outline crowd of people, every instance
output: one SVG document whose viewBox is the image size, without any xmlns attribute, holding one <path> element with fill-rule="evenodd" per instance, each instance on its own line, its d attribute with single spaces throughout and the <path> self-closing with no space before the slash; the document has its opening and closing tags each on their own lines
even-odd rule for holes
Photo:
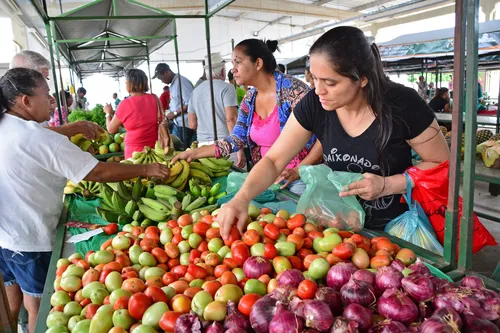
<svg viewBox="0 0 500 333">
<path fill-rule="evenodd" d="M 160 80 L 167 86 L 159 98 L 150 92 L 146 74 L 137 68 L 126 72 L 126 85 L 129 96 L 121 102 L 115 94 L 114 105 L 105 105 L 107 131 L 114 134 L 122 126 L 126 129 L 125 158 L 146 145 L 152 146 L 158 137 L 158 127 L 168 120 L 175 136 L 188 145 L 198 136 L 200 147 L 181 152 L 172 160 L 232 156 L 240 167 L 253 166 L 244 184 L 234 198 L 220 210 L 218 220 L 223 238 L 227 238 L 231 226 L 236 223 L 241 232 L 246 226 L 249 201 L 275 182 L 300 195 L 306 186 L 300 179 L 299 166 L 323 163 L 335 171 L 362 173 L 365 179 L 350 184 L 340 196 L 357 196 L 366 212 L 365 226 L 374 229 L 383 229 L 385 225 L 408 209 L 400 200 L 407 187 L 404 171 L 412 165 L 411 150 L 415 150 L 423 160 L 418 167 L 424 169 L 432 168 L 449 158 L 448 148 L 431 109 L 416 91 L 390 81 L 384 73 L 377 46 L 367 40 L 363 32 L 355 27 L 336 27 L 322 35 L 310 48 L 310 66 L 305 74 L 309 85 L 280 71 L 273 53 L 277 50 L 278 42 L 270 40 L 246 39 L 237 44 L 232 54 L 232 71 L 226 74 L 224 61 L 218 52 L 206 56 L 205 64 L 211 56 L 212 72 L 205 66 L 200 82 L 194 85 L 186 78 L 176 73 L 165 63 L 157 64 L 153 78 Z M 89 139 L 97 138 L 102 129 L 90 122 L 79 122 L 50 127 L 44 124 L 55 110 L 54 99 L 50 94 L 47 82 L 50 63 L 41 56 L 27 50 L 15 56 L 12 67 L 0 80 L 0 130 L 4 139 L 0 141 L 0 236 L 0 271 L 3 275 L 12 314 L 16 318 L 23 301 L 29 315 L 29 331 L 33 332 L 54 241 L 55 229 L 63 204 L 61 199 L 67 179 L 77 183 L 84 179 L 92 181 L 113 182 L 134 178 L 138 176 L 164 178 L 169 176 L 169 167 L 161 164 L 136 165 L 130 164 L 102 163 L 70 142 L 70 137 L 80 132 Z M 77 103 L 86 108 L 85 90 L 78 90 Z M 215 105 L 216 140 L 213 129 L 212 102 Z M 213 98 L 211 102 L 209 76 L 213 78 Z M 63 92 L 67 107 L 72 101 Z M 245 148 L 250 152 L 246 157 Z"/>
</svg>

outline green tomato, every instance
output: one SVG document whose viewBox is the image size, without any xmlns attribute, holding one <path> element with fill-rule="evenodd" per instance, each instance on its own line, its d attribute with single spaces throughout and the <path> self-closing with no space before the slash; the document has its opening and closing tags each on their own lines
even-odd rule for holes
<svg viewBox="0 0 500 333">
<path fill-rule="evenodd" d="M 93 291 L 97 289 L 106 289 L 105 285 L 97 281 L 93 281 L 88 284 L 83 288 L 82 295 L 85 298 L 90 298 L 90 296 Z"/>
<path fill-rule="evenodd" d="M 237 267 L 232 270 L 232 272 L 236 277 L 238 282 L 245 278 L 246 277 L 242 268 Z"/>
<path fill-rule="evenodd" d="M 62 277 L 75 276 L 81 278 L 85 272 L 84 268 L 73 264 L 69 265 L 62 275 Z"/>
<path fill-rule="evenodd" d="M 152 327 L 142 324 L 135 328 L 133 332 L 136 333 L 157 333 L 159 332 Z"/>
<path fill-rule="evenodd" d="M 77 252 L 73 254 L 68 257 L 68 259 L 69 261 L 73 261 L 73 259 L 83 259 L 82 255 L 79 253 Z"/>
<path fill-rule="evenodd" d="M 161 288 L 163 291 L 167 296 L 169 300 L 170 301 L 176 294 L 176 290 L 171 287 L 167 286 L 165 286 Z"/>
<path fill-rule="evenodd" d="M 94 333 L 94 332 L 98 333 L 102 333 L 107 332 L 113 327 L 112 316 L 109 314 L 96 312 L 96 313 L 92 318 L 91 320 L 89 332 Z"/>
<path fill-rule="evenodd" d="M 216 253 L 224 246 L 223 240 L 220 238 L 212 238 L 208 243 L 208 247 L 209 251 Z"/>
<path fill-rule="evenodd" d="M 72 316 L 78 315 L 81 313 L 82 309 L 81 305 L 77 302 L 75 301 L 71 301 L 64 306 L 64 308 L 63 312 L 67 315 L 71 317 Z"/>
<path fill-rule="evenodd" d="M 67 292 L 60 290 L 58 291 L 56 291 L 51 297 L 50 302 L 53 307 L 58 306 L 64 306 L 68 303 L 71 302 L 71 298 L 69 296 Z"/>
<path fill-rule="evenodd" d="M 90 328 L 91 320 L 89 319 L 84 319 L 80 321 L 79 321 L 74 327 L 71 332 L 74 333 L 88 333 Z"/>
<path fill-rule="evenodd" d="M 152 277 L 162 277 L 166 272 L 165 270 L 159 267 L 148 267 L 144 274 L 144 277 L 146 281 L 150 279 Z"/>
<path fill-rule="evenodd" d="M 139 264 L 139 256 L 144 252 L 140 246 L 138 245 L 132 245 L 129 249 L 129 256 L 132 263 L 133 264 Z"/>
<path fill-rule="evenodd" d="M 204 312 L 204 319 L 210 321 L 222 321 L 226 318 L 227 312 L 227 305 L 225 302 L 219 301 L 215 301 L 210 303 L 205 307 Z"/>
<path fill-rule="evenodd" d="M 58 260 L 56 264 L 56 267 L 59 268 L 66 265 L 68 266 L 72 263 L 66 258 L 62 258 Z"/>
<path fill-rule="evenodd" d="M 161 222 L 157 224 L 158 230 L 159 228 L 161 232 L 162 231 L 168 227 L 167 224 L 167 222 Z"/>
<path fill-rule="evenodd" d="M 327 275 L 329 268 L 330 270 L 330 265 L 326 259 L 322 258 L 318 258 L 314 260 L 313 260 L 308 270 L 310 276 L 314 279 L 323 279 Z"/>
<path fill-rule="evenodd" d="M 147 325 L 156 329 L 159 329 L 159 322 L 161 318 L 165 312 L 169 311 L 169 309 L 168 305 L 164 302 L 158 302 L 153 304 L 147 309 L 143 315 L 142 320 L 142 324 Z"/>
<path fill-rule="evenodd" d="M 251 246 L 250 250 L 251 256 L 262 256 L 263 258 L 265 251 L 265 245 L 262 243 L 255 243 L 255 244 Z"/>
<path fill-rule="evenodd" d="M 92 292 L 90 298 L 92 303 L 95 304 L 102 305 L 106 297 L 109 296 L 109 292 L 105 289 L 97 289 Z"/>
<path fill-rule="evenodd" d="M 221 301 L 225 303 L 229 300 L 230 300 L 237 304 L 240 299 L 243 295 L 243 293 L 240 287 L 232 284 L 226 284 L 219 288 L 216 293 L 214 299 L 217 301 Z"/>
<path fill-rule="evenodd" d="M 200 289 L 205 282 L 204 280 L 200 279 L 196 279 L 192 280 L 189 284 L 190 287 L 200 287 Z"/>
<path fill-rule="evenodd" d="M 110 300 L 110 304 L 114 306 L 115 302 L 117 301 L 119 297 L 126 296 L 131 297 L 132 295 L 132 293 L 130 291 L 122 289 L 115 289 L 115 290 L 111 292 L 109 300 Z"/>
<path fill-rule="evenodd" d="M 184 226 L 181 231 L 181 235 L 184 239 L 188 239 L 188 238 L 193 232 L 193 226 L 191 223 L 190 225 Z"/>
<path fill-rule="evenodd" d="M 319 252 L 332 252 L 333 248 L 342 243 L 342 238 L 336 233 L 332 233 L 320 240 L 318 244 L 321 251 Z"/>
<path fill-rule="evenodd" d="M 260 212 L 259 208 L 254 205 L 250 204 L 248 208 L 248 216 L 253 219 L 255 219 L 260 213 Z"/>
<path fill-rule="evenodd" d="M 53 326 L 49 328 L 44 332 L 46 333 L 64 333 L 68 332 L 69 328 L 66 327 L 61 325 L 56 325 L 58 326 Z M 69 322 L 68 325 L 69 327 Z"/>
<path fill-rule="evenodd" d="M 288 269 L 290 269 L 293 267 L 292 266 L 289 260 L 285 257 L 281 256 L 276 256 L 278 257 L 274 258 L 272 263 L 274 269 L 278 274 Z"/>
<path fill-rule="evenodd" d="M 262 282 L 256 279 L 250 279 L 245 283 L 244 290 L 245 294 L 249 294 L 253 293 L 257 294 L 261 296 L 265 296 L 267 292 L 267 288 L 265 284 Z"/>
<path fill-rule="evenodd" d="M 179 251 L 182 255 L 182 253 L 186 253 L 190 252 L 191 248 L 188 242 L 184 240 L 178 244 L 178 247 Z"/>
<path fill-rule="evenodd" d="M 197 293 L 196 293 L 191 302 L 191 310 L 195 312 L 198 316 L 203 317 L 204 310 L 206 306 L 210 303 L 214 301 L 210 293 L 206 291 L 201 291 Z"/>
<path fill-rule="evenodd" d="M 60 281 L 60 286 L 64 291 L 69 292 L 76 292 L 82 288 L 82 281 L 79 277 L 70 275 L 71 276 L 62 277 Z"/>
<path fill-rule="evenodd" d="M 279 242 L 283 242 L 287 240 L 287 239 L 286 235 L 285 235 L 281 233 L 280 233 L 276 241 L 277 243 Z"/>
<path fill-rule="evenodd" d="M 113 253 L 107 250 L 98 250 L 100 251 L 96 251 L 94 255 L 94 258 L 98 264 L 106 264 L 114 260 L 115 257 Z"/>
<path fill-rule="evenodd" d="M 264 231 L 260 223 L 255 221 L 256 222 L 252 222 L 247 226 L 247 230 L 256 230 L 259 234 L 260 236 L 264 236 Z"/>
<path fill-rule="evenodd" d="M 105 283 L 106 287 L 109 292 L 113 292 L 113 291 L 121 288 L 123 280 L 121 275 L 119 272 L 113 271 L 107 275 L 105 279 Z"/>
<path fill-rule="evenodd" d="M 135 323 L 135 319 L 132 317 L 127 309 L 120 309 L 116 311 L 113 314 L 112 318 L 113 326 L 118 327 L 120 327 L 126 330 L 127 330 Z"/>
<path fill-rule="evenodd" d="M 75 326 L 81 321 L 87 319 L 79 314 L 73 316 L 69 319 L 67 327 L 70 332 L 72 332 Z"/>
<path fill-rule="evenodd" d="M 275 244 L 276 249 L 277 249 L 279 257 L 280 256 L 286 256 L 284 257 L 293 256 L 295 253 L 296 247 L 295 243 L 287 241 L 283 241 Z"/>
<path fill-rule="evenodd" d="M 191 233 L 188 238 L 188 242 L 191 247 L 192 248 L 196 249 L 202 241 L 203 240 L 201 236 L 195 233 Z"/>
<path fill-rule="evenodd" d="M 224 246 L 222 247 L 217 252 L 217 253 L 221 258 L 225 258 L 227 254 L 231 252 L 231 250 L 228 246 Z"/>
<path fill-rule="evenodd" d="M 133 229 L 133 226 L 130 224 L 125 224 L 123 227 L 123 231 L 128 232 L 126 233 L 131 233 Z"/>
<path fill-rule="evenodd" d="M 180 254 L 179 260 L 181 265 L 189 265 L 190 261 L 190 253 L 188 252 L 186 253 L 184 253 Z"/>
<path fill-rule="evenodd" d="M 143 266 L 149 266 L 151 267 L 156 266 L 156 260 L 153 255 L 152 255 L 148 252 L 144 252 L 140 254 L 139 259 L 139 264 Z"/>
<path fill-rule="evenodd" d="M 62 312 L 59 312 L 55 311 L 48 314 L 46 321 L 46 324 L 48 328 L 55 326 L 67 326 L 70 317 Z"/>
</svg>

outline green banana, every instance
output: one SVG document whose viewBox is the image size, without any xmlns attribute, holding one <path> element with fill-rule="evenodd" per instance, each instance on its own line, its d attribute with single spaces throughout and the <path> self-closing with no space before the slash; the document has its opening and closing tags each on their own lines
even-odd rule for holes
<svg viewBox="0 0 500 333">
<path fill-rule="evenodd" d="M 132 159 L 135 160 L 136 160 L 142 157 L 143 153 L 138 151 L 136 151 L 132 153 Z"/>
<path fill-rule="evenodd" d="M 216 164 L 209 159 L 205 158 L 200 158 L 199 161 L 205 166 L 211 170 L 215 173 L 216 172 L 226 171 L 228 169 Z"/>
<path fill-rule="evenodd" d="M 117 221 L 119 225 L 124 225 L 132 222 L 134 220 L 131 217 L 123 215 L 119 215 Z"/>
<path fill-rule="evenodd" d="M 96 211 L 98 215 L 102 217 L 105 221 L 110 222 L 117 222 L 120 215 L 118 212 L 108 210 L 98 207 L 96 207 Z"/>
<path fill-rule="evenodd" d="M 85 138 L 84 137 L 83 134 L 80 133 L 75 135 L 69 140 L 74 144 L 77 145 L 79 145 L 80 141 Z"/>
<path fill-rule="evenodd" d="M 214 172 L 215 177 L 224 177 L 228 175 L 229 175 L 230 171 L 229 170 L 225 170 L 227 171 Z"/>
<path fill-rule="evenodd" d="M 151 199 L 147 198 L 142 198 L 142 203 L 147 206 L 154 210 L 164 213 L 169 211 L 169 209 L 164 205 L 156 200 Z"/>
<path fill-rule="evenodd" d="M 171 186 L 177 189 L 181 188 L 182 186 L 187 180 L 190 174 L 190 169 L 189 164 L 184 160 L 179 161 L 182 163 L 183 167 L 182 171 L 177 177 L 170 185 Z"/>
<path fill-rule="evenodd" d="M 191 202 L 192 196 L 189 194 L 185 195 L 182 201 L 182 210 L 186 210 L 186 209 L 189 205 Z"/>
<path fill-rule="evenodd" d="M 207 202 L 210 206 L 211 205 L 215 203 L 217 201 L 215 197 L 210 197 Z"/>
<path fill-rule="evenodd" d="M 208 158 L 208 160 L 209 160 L 215 164 L 220 166 L 226 169 L 229 169 L 233 164 L 233 162 L 231 161 L 229 161 L 223 158 L 218 159 L 216 158 Z"/>
<path fill-rule="evenodd" d="M 117 192 L 113 192 L 112 197 L 112 203 L 115 210 L 121 213 L 125 213 L 125 209 L 126 203 L 118 194 Z"/>
<path fill-rule="evenodd" d="M 147 191 L 146 192 L 145 197 L 149 199 L 155 199 L 154 187 L 154 183 L 149 183 L 147 187 Z"/>
<path fill-rule="evenodd" d="M 145 205 L 141 203 L 138 203 L 139 210 L 143 213 L 146 218 L 159 222 L 165 221 L 166 220 L 168 215 L 170 215 L 166 212 L 160 212 Z"/>
<path fill-rule="evenodd" d="M 105 204 L 110 207 L 113 207 L 112 198 L 112 194 L 113 192 L 111 188 L 107 184 L 103 183 L 101 183 L 101 202 Z"/>
<path fill-rule="evenodd" d="M 157 201 L 166 206 L 169 210 L 170 211 L 172 210 L 173 206 L 171 203 L 166 200 L 164 200 L 159 198 L 155 200 L 157 200 Z M 177 202 L 177 198 L 174 197 L 174 198 Z"/>
<path fill-rule="evenodd" d="M 146 157 L 146 154 L 141 153 L 141 154 L 138 158 L 133 160 L 133 164 L 143 164 L 144 161 Z"/>
<path fill-rule="evenodd" d="M 84 142 L 83 140 L 83 144 L 82 142 L 79 147 L 80 147 L 81 150 L 85 152 L 89 150 L 88 149 L 92 146 L 92 142 L 89 140 L 85 140 Z"/>
<path fill-rule="evenodd" d="M 199 212 L 206 210 L 210 213 L 211 213 L 218 208 L 218 204 L 214 204 L 212 205 L 211 205 L 195 209 L 189 212 L 191 214 Z"/>
<path fill-rule="evenodd" d="M 220 183 L 216 183 L 210 190 L 210 195 L 211 197 L 215 197 L 219 192 L 221 187 L 221 184 Z"/>
<path fill-rule="evenodd" d="M 217 200 L 221 199 L 221 198 L 226 196 L 228 194 L 226 193 L 228 192 L 224 191 L 215 196 L 216 201 Z"/>
<path fill-rule="evenodd" d="M 210 177 L 205 173 L 199 170 L 191 169 L 189 172 L 190 177 L 198 179 L 202 182 L 206 184 L 212 184 L 212 181 Z"/>
<path fill-rule="evenodd" d="M 190 168 L 192 169 L 199 170 L 207 174 L 208 176 L 213 177 L 214 177 L 212 170 L 202 164 L 203 163 L 193 161 L 191 162 L 190 163 Z"/>
<path fill-rule="evenodd" d="M 160 195 L 167 196 L 176 196 L 180 194 L 180 191 L 173 187 L 166 185 L 156 185 L 154 188 L 154 192 L 156 196 Z"/>
<path fill-rule="evenodd" d="M 131 193 L 130 194 L 129 190 L 122 180 L 119 182 L 118 183 L 118 191 L 117 191 L 121 198 L 128 201 L 133 199 L 132 198 Z"/>
<path fill-rule="evenodd" d="M 207 198 L 205 197 L 200 197 L 198 198 L 192 202 L 186 207 L 185 211 L 191 211 L 200 207 L 207 201 Z"/>
<path fill-rule="evenodd" d="M 149 226 L 153 225 L 153 222 L 149 219 L 145 219 L 145 220 L 141 222 L 140 226 L 143 228 L 147 228 Z"/>
<path fill-rule="evenodd" d="M 132 216 L 133 220 L 138 221 L 142 220 L 144 217 L 141 211 L 137 209 L 133 214 Z"/>
<path fill-rule="evenodd" d="M 133 215 L 137 209 L 137 205 L 135 201 L 133 200 L 129 200 L 126 205 L 125 207 L 125 211 L 128 216 L 133 216 Z"/>
<path fill-rule="evenodd" d="M 142 193 L 143 188 L 142 181 L 142 177 L 138 177 L 135 182 L 133 186 L 132 193 L 131 192 L 132 199 L 136 201 L 140 200 Z"/>
<path fill-rule="evenodd" d="M 202 185 L 200 186 L 202 186 L 201 189 L 201 196 L 207 198 L 209 197 L 209 191 L 207 187 Z"/>
</svg>

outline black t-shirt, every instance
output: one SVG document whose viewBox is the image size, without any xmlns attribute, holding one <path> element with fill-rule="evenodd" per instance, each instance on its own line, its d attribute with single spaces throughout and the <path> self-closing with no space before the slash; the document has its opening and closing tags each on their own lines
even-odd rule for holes
<svg viewBox="0 0 500 333">
<path fill-rule="evenodd" d="M 388 109 L 387 105 L 390 105 L 393 122 L 392 134 L 380 157 L 377 151 L 377 142 L 379 127 L 379 122 L 376 118 L 367 130 L 357 137 L 352 137 L 347 134 L 341 125 L 336 111 L 325 111 L 313 89 L 298 103 L 294 110 L 294 114 L 299 123 L 307 130 L 315 134 L 322 144 L 324 161 L 333 171 L 347 171 L 357 173 L 370 173 L 382 175 L 382 169 L 385 176 L 389 176 L 403 173 L 408 167 L 412 166 L 411 148 L 407 142 L 421 134 L 434 121 L 434 114 L 425 101 L 413 89 L 391 82 L 388 90 L 385 94 L 384 110 Z M 366 213 L 365 226 L 374 229 L 380 229 L 393 219 L 408 210 L 408 204 L 400 202 L 401 195 L 391 195 L 371 201 L 359 200 Z"/>
<path fill-rule="evenodd" d="M 444 112 L 445 105 L 449 103 L 448 102 L 440 96 L 435 96 L 429 103 L 429 107 L 435 112 Z"/>
</svg>

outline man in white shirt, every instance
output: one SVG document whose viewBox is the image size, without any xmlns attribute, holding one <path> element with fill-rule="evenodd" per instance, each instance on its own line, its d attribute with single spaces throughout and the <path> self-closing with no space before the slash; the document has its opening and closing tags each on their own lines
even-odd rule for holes
<svg viewBox="0 0 500 333">
<path fill-rule="evenodd" d="M 191 145 L 195 132 L 188 127 L 188 117 L 187 112 L 189 99 L 194 88 L 191 82 L 186 78 L 181 75 L 174 73 L 166 63 L 161 63 L 156 66 L 154 78 L 153 79 L 159 78 L 164 84 L 170 84 L 170 112 L 167 113 L 166 117 L 174 123 L 172 134 L 176 136 L 187 146 Z M 182 108 L 181 105 L 181 89 L 182 91 Z M 186 134 L 186 139 L 183 134 L 185 130 Z M 185 127 L 183 127 L 183 118 L 184 122 Z"/>
</svg>

